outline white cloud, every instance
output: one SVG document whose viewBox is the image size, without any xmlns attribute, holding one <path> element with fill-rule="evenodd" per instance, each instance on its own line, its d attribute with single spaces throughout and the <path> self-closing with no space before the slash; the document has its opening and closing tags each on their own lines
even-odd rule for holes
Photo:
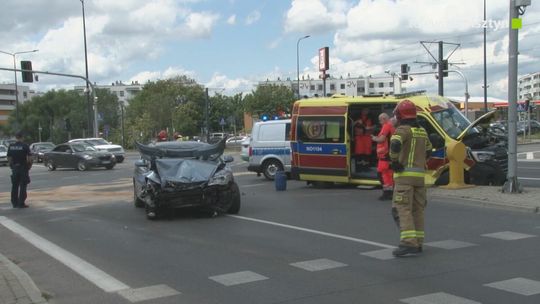
<svg viewBox="0 0 540 304">
<path fill-rule="evenodd" d="M 472 95 L 482 95 L 483 73 L 483 55 L 481 22 L 483 18 L 483 1 L 458 0 L 446 1 L 418 0 L 337 1 L 327 0 L 293 0 L 284 20 L 284 28 L 286 32 L 299 32 L 305 34 L 314 34 L 328 32 L 334 32 L 333 45 L 330 49 L 331 76 L 337 77 L 351 75 L 352 77 L 373 75 L 375 77 L 388 76 L 384 70 L 399 72 L 401 63 L 408 63 L 414 72 L 431 71 L 430 67 L 413 63 L 417 61 L 434 61 L 420 44 L 420 40 L 433 41 L 443 40 L 449 42 L 461 43 L 462 47 L 452 55 L 450 62 L 464 61 L 466 65 L 451 68 L 460 68 L 469 79 L 469 89 Z M 487 48 L 488 56 L 488 71 L 489 95 L 506 98 L 507 91 L 508 7 L 504 1 L 489 1 L 487 14 L 489 23 Z M 523 19 L 524 27 L 520 34 L 520 74 L 528 73 L 539 69 L 534 63 L 540 59 L 540 50 L 537 46 L 535 35 L 540 34 L 540 25 L 536 24 L 540 18 L 540 9 L 529 7 Z M 437 82 L 432 74 L 427 76 L 413 76 L 414 80 L 404 84 L 410 90 L 425 89 L 433 93 L 437 93 Z M 446 95 L 462 95 L 464 90 L 463 80 L 454 73 L 444 80 Z M 304 74 L 318 79 L 318 58 L 313 56 L 310 66 L 303 68 Z M 445 57 L 451 50 L 451 45 L 445 45 Z M 529 28 L 527 19 L 533 24 Z M 436 44 L 431 50 L 436 51 Z"/>
<path fill-rule="evenodd" d="M 231 25 L 235 25 L 236 23 L 236 15 L 234 14 L 230 16 L 229 17 L 226 22 L 227 22 L 227 24 Z"/>
<path fill-rule="evenodd" d="M 261 14 L 258 10 L 254 10 L 246 17 L 245 22 L 246 25 L 251 25 L 255 23 L 260 20 L 261 16 Z"/>
<path fill-rule="evenodd" d="M 217 89 L 217 90 L 221 89 L 223 90 L 222 94 L 233 94 L 240 93 L 251 92 L 254 82 L 250 80 L 243 78 L 230 78 L 227 76 L 220 73 L 214 73 L 212 77 L 205 85 L 210 88 Z"/>
<path fill-rule="evenodd" d="M 336 1 L 336 3 L 331 6 L 327 6 L 320 0 L 293 0 L 290 8 L 286 14 L 284 26 L 286 32 L 296 32 L 310 34 L 324 33 L 345 26 L 346 22 L 345 14 L 344 14 L 346 6 L 344 1 Z"/>
<path fill-rule="evenodd" d="M 200 13 L 190 13 L 186 19 L 186 26 L 187 32 L 186 37 L 206 37 L 210 36 L 215 23 L 219 19 L 219 15 L 213 13 L 204 12 Z"/>
<path fill-rule="evenodd" d="M 88 50 L 89 72 L 91 80 L 99 83 L 122 77 L 122 73 L 127 69 L 132 69 L 135 64 L 142 61 L 156 59 L 161 55 L 166 42 L 194 39 L 203 39 L 210 36 L 219 18 L 218 13 L 191 10 L 188 4 L 199 0 L 156 0 L 150 1 L 142 0 L 128 0 L 117 2 L 106 0 L 85 1 Z M 0 23 L 3 27 L 0 37 L 4 42 L 2 50 L 40 49 L 38 55 L 25 55 L 19 58 L 33 58 L 33 68 L 38 69 L 84 75 L 84 46 L 82 36 L 82 26 L 81 5 L 79 0 L 68 5 L 64 0 L 53 0 L 25 5 L 30 0 L 20 0 L 16 6 L 12 0 L 6 5 L 17 14 L 8 14 L 2 9 Z M 75 83 L 72 79 L 47 76 L 41 76 L 38 86 L 45 88 L 52 84 L 62 85 Z M 9 56 L 0 56 L 0 63 L 9 62 Z M 8 75 L 0 74 L 0 81 L 10 81 Z"/>
</svg>

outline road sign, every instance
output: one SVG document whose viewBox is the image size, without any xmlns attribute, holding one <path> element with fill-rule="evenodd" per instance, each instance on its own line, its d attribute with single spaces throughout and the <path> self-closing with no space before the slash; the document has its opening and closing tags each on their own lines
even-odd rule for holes
<svg viewBox="0 0 540 304">
<path fill-rule="evenodd" d="M 525 106 L 524 104 L 518 104 L 517 107 L 517 111 L 520 112 L 524 112 L 526 111 Z"/>
<path fill-rule="evenodd" d="M 219 121 L 220 126 L 225 126 L 226 124 L 225 119 L 223 117 L 220 119 L 220 123 Z"/>
</svg>

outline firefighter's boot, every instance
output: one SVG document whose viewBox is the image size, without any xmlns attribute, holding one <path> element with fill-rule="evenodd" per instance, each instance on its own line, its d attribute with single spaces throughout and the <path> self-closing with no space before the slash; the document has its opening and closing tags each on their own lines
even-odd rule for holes
<svg viewBox="0 0 540 304">
<path fill-rule="evenodd" d="M 388 200 L 392 200 L 393 196 L 393 191 L 391 190 L 383 190 L 383 194 L 379 197 L 379 200 L 384 201 Z"/>
<path fill-rule="evenodd" d="M 418 247 L 407 246 L 403 245 L 399 245 L 399 247 L 392 252 L 393 256 L 397 257 L 401 257 L 409 255 L 414 255 L 422 252 L 420 250 Z"/>
</svg>

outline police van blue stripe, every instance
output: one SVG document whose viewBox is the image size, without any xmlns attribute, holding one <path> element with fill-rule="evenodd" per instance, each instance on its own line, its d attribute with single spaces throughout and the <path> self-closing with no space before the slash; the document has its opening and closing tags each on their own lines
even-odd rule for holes
<svg viewBox="0 0 540 304">
<path fill-rule="evenodd" d="M 272 154 L 275 155 L 289 155 L 291 154 L 291 150 L 288 148 L 254 148 L 252 151 L 253 155 L 256 156 L 260 156 Z"/>
</svg>

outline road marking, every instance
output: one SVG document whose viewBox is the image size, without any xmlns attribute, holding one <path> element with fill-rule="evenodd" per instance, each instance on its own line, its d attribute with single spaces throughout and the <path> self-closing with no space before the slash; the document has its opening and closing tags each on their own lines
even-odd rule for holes
<svg viewBox="0 0 540 304">
<path fill-rule="evenodd" d="M 289 264 L 292 266 L 312 272 L 325 270 L 343 267 L 345 267 L 349 265 L 343 263 L 323 258 L 324 259 L 319 259 L 307 261 L 298 262 Z"/>
<path fill-rule="evenodd" d="M 447 303 L 456 304 L 482 304 L 478 302 L 446 293 L 442 292 L 437 292 L 439 293 L 434 293 L 405 299 L 401 299 L 400 302 L 411 304 L 424 304 L 428 303 L 433 304 L 449 304 Z"/>
<path fill-rule="evenodd" d="M 100 269 L 60 247 L 36 234 L 18 223 L 3 216 L 0 216 L 0 224 L 24 239 L 31 244 L 69 268 L 89 281 L 104 291 L 110 293 L 117 293 L 132 302 L 143 301 L 139 299 L 147 300 L 180 294 L 179 292 L 165 285 L 158 285 L 136 289 L 132 289 L 127 285 L 111 276 Z"/>
<path fill-rule="evenodd" d="M 359 243 L 390 249 L 396 248 L 397 247 L 377 242 L 356 238 L 348 236 L 340 235 L 312 229 L 305 228 L 297 226 L 290 225 L 269 221 L 253 218 L 235 215 L 226 215 L 229 217 L 255 222 L 286 228 L 306 232 L 321 235 L 334 238 L 346 240 Z"/>
<path fill-rule="evenodd" d="M 233 171 L 233 176 L 248 176 L 246 175 L 256 176 L 256 173 L 252 172 L 244 172 L 234 173 Z"/>
<path fill-rule="evenodd" d="M 129 286 L 117 280 L 103 271 L 94 266 L 60 247 L 43 238 L 15 222 L 3 216 L 0 219 L 0 224 L 1 224 L 33 245 L 82 276 L 106 292 L 114 292 L 125 289 L 129 289 Z"/>
<path fill-rule="evenodd" d="M 535 235 L 526 234 L 518 233 L 510 231 L 502 231 L 504 232 L 499 232 L 481 235 L 480 236 L 493 238 L 508 241 L 510 241 L 522 239 L 536 237 Z"/>
<path fill-rule="evenodd" d="M 254 187 L 266 185 L 269 183 L 260 183 L 258 184 L 253 184 L 245 185 L 241 185 L 240 188 L 245 188 Z"/>
<path fill-rule="evenodd" d="M 445 241 L 440 241 L 425 243 L 424 245 L 428 246 L 433 247 L 449 250 L 464 248 L 474 246 L 478 246 L 475 244 L 461 241 L 451 240 L 443 240 Z"/>
<path fill-rule="evenodd" d="M 269 278 L 251 271 L 243 271 L 241 272 L 231 273 L 227 274 L 212 276 L 208 278 L 225 286 L 231 286 L 249 283 L 263 280 L 267 280 Z"/>
<path fill-rule="evenodd" d="M 485 286 L 498 289 L 517 294 L 525 296 L 528 296 L 540 294 L 540 281 L 537 281 L 524 278 L 515 278 L 513 279 L 491 283 L 483 285 Z"/>
<path fill-rule="evenodd" d="M 523 180 L 533 180 L 540 181 L 540 178 L 536 178 L 522 177 L 518 177 L 518 179 Z"/>
<path fill-rule="evenodd" d="M 378 250 L 366 252 L 361 253 L 361 255 L 367 256 L 373 258 L 381 260 L 390 260 L 395 258 L 392 253 L 393 249 L 381 249 L 383 250 Z"/>
<path fill-rule="evenodd" d="M 540 170 L 540 167 L 535 168 L 533 167 L 534 168 L 524 167 L 518 167 L 518 169 L 522 169 L 523 171 L 523 169 L 528 170 Z"/>
<path fill-rule="evenodd" d="M 162 285 L 157 285 L 145 287 L 134 289 L 123 290 L 118 292 L 118 294 L 133 303 L 154 299 L 178 295 L 181 293 L 166 285 L 160 284 Z"/>
</svg>

